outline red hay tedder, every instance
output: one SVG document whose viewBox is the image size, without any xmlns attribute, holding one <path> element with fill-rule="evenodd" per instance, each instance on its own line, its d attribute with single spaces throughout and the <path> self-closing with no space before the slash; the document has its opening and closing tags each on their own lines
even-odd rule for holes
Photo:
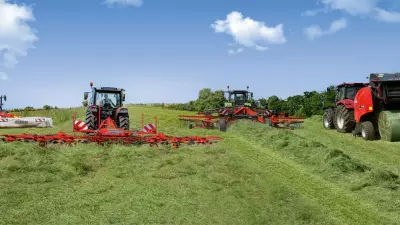
<svg viewBox="0 0 400 225">
<path fill-rule="evenodd" d="M 289 116 L 285 113 L 276 113 L 266 108 L 259 108 L 253 103 L 253 93 L 248 91 L 249 86 L 246 90 L 237 90 L 229 91 L 229 85 L 228 90 L 224 92 L 228 94 L 228 100 L 223 108 L 207 110 L 204 112 L 199 112 L 196 116 L 188 115 L 180 115 L 178 119 L 195 123 L 197 125 L 190 124 L 188 128 L 201 128 L 212 129 L 218 126 L 221 131 L 226 132 L 228 124 L 234 121 L 242 119 L 248 119 L 259 123 L 266 124 L 272 127 L 279 128 L 293 129 L 300 126 L 304 123 L 304 118 Z"/>
<path fill-rule="evenodd" d="M 116 105 L 116 109 L 100 107 L 101 103 L 97 106 L 95 113 L 88 111 L 87 115 L 91 116 L 98 113 L 99 116 L 95 118 L 96 123 L 93 123 L 92 117 L 86 118 L 89 123 L 76 120 L 76 116 L 73 112 L 73 134 L 70 135 L 62 132 L 55 134 L 48 135 L 28 134 L 20 134 L 16 135 L 6 134 L 0 134 L 2 141 L 7 143 L 16 141 L 25 142 L 37 142 L 41 146 L 45 147 L 49 144 L 65 144 L 70 145 L 74 143 L 96 143 L 102 145 L 109 143 L 128 145 L 137 145 L 148 144 L 151 146 L 166 145 L 170 145 L 174 148 L 178 148 L 182 144 L 203 144 L 201 145 L 211 144 L 223 139 L 219 137 L 215 136 L 199 137 L 201 136 L 187 136 L 183 137 L 169 136 L 157 132 L 157 118 L 156 116 L 154 124 L 150 124 L 144 125 L 144 114 L 142 114 L 142 126 L 143 130 L 130 130 L 127 121 L 127 109 L 122 107 L 120 102 Z M 121 102 L 121 90 L 112 88 L 103 88 L 101 94 L 114 94 Z M 96 95 L 91 98 L 96 101 Z M 99 91 L 96 90 L 97 97 Z M 77 132 L 82 134 L 77 136 Z M 94 107 L 90 106 L 92 110 L 93 111 Z M 123 113 L 121 109 L 125 110 Z"/>
<path fill-rule="evenodd" d="M 190 145 L 195 144 L 211 144 L 223 139 L 216 136 L 198 137 L 200 136 L 190 136 L 182 137 L 168 136 L 163 133 L 157 133 L 156 126 L 153 124 L 146 125 L 142 131 L 125 130 L 122 128 L 118 128 L 115 122 L 109 117 L 101 122 L 98 130 L 91 130 L 87 129 L 87 125 L 80 121 L 74 119 L 73 128 L 74 135 L 71 135 L 61 132 L 51 135 L 23 134 L 16 135 L 4 134 L 0 134 L 2 141 L 7 143 L 16 141 L 25 142 L 37 142 L 41 146 L 45 147 L 49 144 L 65 144 L 70 145 L 74 143 L 96 143 L 102 145 L 109 143 L 128 145 L 136 145 L 149 144 L 150 146 L 167 145 L 171 145 L 175 148 L 177 148 L 182 144 L 186 144 Z M 146 126 L 154 127 L 154 129 L 146 129 Z M 82 135 L 75 135 L 76 132 L 82 133 Z"/>
</svg>

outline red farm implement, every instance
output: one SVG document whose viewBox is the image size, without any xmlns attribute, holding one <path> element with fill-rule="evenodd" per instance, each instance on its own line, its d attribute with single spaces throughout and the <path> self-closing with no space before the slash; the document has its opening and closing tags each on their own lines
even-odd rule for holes
<svg viewBox="0 0 400 225">
<path fill-rule="evenodd" d="M 48 146 L 50 144 L 64 144 L 71 145 L 75 143 L 96 143 L 102 145 L 110 143 L 114 144 L 133 145 L 138 145 L 149 144 L 150 146 L 169 145 L 176 149 L 183 144 L 191 145 L 196 144 L 203 144 L 201 145 L 211 144 L 224 139 L 214 136 L 201 137 L 197 136 L 188 136 L 182 137 L 168 136 L 163 133 L 158 133 L 155 124 L 149 124 L 144 126 L 143 130 L 126 130 L 123 128 L 118 128 L 114 120 L 110 118 L 110 117 L 102 121 L 97 130 L 89 130 L 87 125 L 80 121 L 75 120 L 75 115 L 73 115 L 73 135 L 60 132 L 50 135 L 26 134 L 11 135 L 9 134 L 0 134 L 4 143 L 19 141 L 22 142 L 35 142 L 44 147 Z M 76 132 L 81 133 L 81 135 L 77 135 Z"/>
<path fill-rule="evenodd" d="M 304 118 L 289 116 L 284 113 L 276 113 L 264 108 L 259 108 L 253 103 L 253 93 L 245 90 L 237 90 L 229 91 L 229 85 L 228 90 L 224 93 L 228 93 L 228 101 L 223 108 L 213 109 L 198 113 L 198 115 L 180 115 L 178 119 L 185 121 L 193 122 L 196 125 L 190 124 L 188 128 L 201 128 L 212 129 L 218 126 L 221 131 L 226 132 L 228 124 L 234 121 L 242 119 L 251 120 L 258 123 L 267 124 L 271 127 L 293 129 L 300 126 L 304 123 Z"/>
<path fill-rule="evenodd" d="M 12 135 L 10 134 L 0 134 L 5 143 L 18 141 L 27 142 L 36 142 L 43 146 L 50 144 L 66 144 L 70 145 L 74 143 L 96 143 L 102 145 L 109 143 L 117 143 L 127 145 L 139 145 L 148 144 L 151 146 L 166 145 L 170 145 L 176 148 L 183 144 L 203 144 L 201 145 L 211 144 L 224 139 L 214 136 L 203 137 L 195 136 L 187 136 L 183 137 L 169 136 L 157 132 L 157 117 L 154 124 L 144 124 L 144 116 L 142 113 L 142 130 L 130 130 L 129 125 L 130 125 L 129 118 L 128 109 L 124 107 L 122 103 L 125 99 L 124 89 L 109 87 L 93 87 L 92 81 L 90 85 L 92 89 L 91 96 L 86 111 L 86 122 L 76 120 L 75 112 L 73 115 L 73 134 L 68 134 L 61 132 L 49 135 L 27 134 Z M 90 92 L 84 92 L 84 99 L 87 100 Z M 76 135 L 77 131 L 80 135 Z"/>
<path fill-rule="evenodd" d="M 179 118 L 180 120 L 187 121 L 195 123 L 195 126 L 191 123 L 189 126 L 190 129 L 195 128 L 200 128 L 213 129 L 219 127 L 220 131 L 226 132 L 228 124 L 238 120 L 244 119 L 253 121 L 259 123 L 266 124 L 272 127 L 277 128 L 282 128 L 293 129 L 296 127 L 300 127 L 304 122 L 304 118 L 288 116 L 283 113 L 274 113 L 268 110 L 261 112 L 245 106 L 237 108 L 236 107 L 228 108 L 223 108 L 221 113 L 217 115 L 213 115 L 204 113 L 200 113 L 197 115 L 192 116 L 190 115 L 180 115 Z"/>
</svg>

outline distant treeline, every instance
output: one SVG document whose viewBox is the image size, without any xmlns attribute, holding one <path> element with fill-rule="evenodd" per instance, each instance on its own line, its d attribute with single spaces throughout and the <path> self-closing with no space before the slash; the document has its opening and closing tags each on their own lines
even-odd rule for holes
<svg viewBox="0 0 400 225">
<path fill-rule="evenodd" d="M 28 106 L 24 108 L 12 108 L 6 110 L 9 112 L 17 112 L 30 111 L 47 110 L 58 109 L 58 107 L 56 106 L 52 106 L 46 105 L 41 108 L 35 108 L 31 106 Z"/>
</svg>

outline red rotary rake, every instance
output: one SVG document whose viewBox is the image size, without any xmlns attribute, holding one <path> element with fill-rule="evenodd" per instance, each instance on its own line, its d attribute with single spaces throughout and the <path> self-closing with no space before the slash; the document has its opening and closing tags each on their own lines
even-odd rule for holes
<svg viewBox="0 0 400 225">
<path fill-rule="evenodd" d="M 102 145 L 109 143 L 128 145 L 138 145 L 149 144 L 150 146 L 167 145 L 172 145 L 173 148 L 177 148 L 182 144 L 192 145 L 195 144 L 203 144 L 201 145 L 211 144 L 223 139 L 216 136 L 209 136 L 205 137 L 193 136 L 181 137 L 167 136 L 162 133 L 157 133 L 156 126 L 153 124 L 145 125 L 142 131 L 128 131 L 117 127 L 114 121 L 109 117 L 101 122 L 98 130 L 88 130 L 86 125 L 80 121 L 75 120 L 75 113 L 73 116 L 73 129 L 74 135 L 69 135 L 65 133 L 61 132 L 51 135 L 23 134 L 14 135 L 8 134 L 0 134 L 4 143 L 19 141 L 22 142 L 35 142 L 40 144 L 38 145 L 45 147 L 49 144 L 64 144 L 71 145 L 74 143 L 95 143 Z M 75 135 L 75 132 L 79 132 L 83 135 Z M 143 124 L 143 118 L 142 120 L 142 126 Z"/>
<path fill-rule="evenodd" d="M 180 115 L 179 118 L 180 120 L 193 122 L 198 125 L 189 124 L 189 129 L 196 128 L 200 128 L 211 129 L 215 128 L 218 124 L 220 131 L 227 131 L 227 124 L 242 119 L 248 119 L 258 123 L 267 124 L 272 127 L 276 128 L 280 128 L 293 129 L 300 126 L 304 123 L 304 118 L 285 115 L 285 113 L 274 113 L 269 110 L 261 109 L 257 109 L 250 107 L 244 106 L 239 107 L 225 107 L 221 109 L 216 112 L 201 112 L 194 116 L 184 115 Z"/>
<path fill-rule="evenodd" d="M 247 90 L 229 90 L 229 86 L 227 85 L 228 91 L 223 92 L 227 94 L 226 98 L 225 107 L 215 109 L 211 109 L 204 112 L 200 112 L 197 116 L 182 115 L 178 116 L 180 120 L 188 121 L 196 123 L 197 125 L 190 124 L 188 128 L 204 128 L 211 129 L 219 125 L 220 131 L 226 131 L 228 123 L 241 119 L 248 119 L 259 123 L 266 124 L 272 127 L 292 129 L 299 126 L 304 122 L 304 118 L 289 116 L 284 113 L 274 113 L 266 108 L 258 108 L 253 98 L 253 92 L 249 92 L 249 88 L 247 85 Z"/>
</svg>

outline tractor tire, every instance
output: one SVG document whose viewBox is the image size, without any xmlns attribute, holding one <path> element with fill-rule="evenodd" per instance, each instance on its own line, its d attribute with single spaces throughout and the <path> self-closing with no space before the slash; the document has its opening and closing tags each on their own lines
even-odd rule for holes
<svg viewBox="0 0 400 225">
<path fill-rule="evenodd" d="M 335 123 L 337 131 L 341 133 L 350 133 L 353 129 L 355 125 L 354 115 L 354 111 L 349 109 L 348 109 L 342 105 L 338 105 L 335 111 Z"/>
<path fill-rule="evenodd" d="M 265 118 L 264 122 L 265 120 L 265 124 L 266 124 L 270 127 L 272 127 L 273 126 L 272 121 L 273 120 L 269 119 Z"/>
<path fill-rule="evenodd" d="M 119 128 L 121 128 L 125 130 L 129 130 L 130 128 L 129 120 L 129 116 L 127 115 L 119 115 L 118 118 L 119 119 L 118 123 L 119 121 L 118 125 L 119 123 Z"/>
<path fill-rule="evenodd" d="M 86 114 L 86 122 L 85 122 L 89 130 L 97 130 L 97 123 L 96 118 L 91 111 L 87 111 Z"/>
<path fill-rule="evenodd" d="M 221 118 L 219 121 L 219 128 L 221 132 L 226 132 L 227 130 L 227 125 L 226 120 L 225 118 Z"/>
<path fill-rule="evenodd" d="M 372 122 L 370 121 L 366 121 L 361 124 L 361 135 L 365 141 L 366 140 L 369 141 L 376 140 L 376 135 L 374 126 Z"/>
<path fill-rule="evenodd" d="M 333 110 L 331 109 L 327 109 L 324 113 L 323 118 L 323 122 L 324 128 L 329 129 L 333 129 L 335 128 L 334 117 L 335 115 Z"/>
</svg>

